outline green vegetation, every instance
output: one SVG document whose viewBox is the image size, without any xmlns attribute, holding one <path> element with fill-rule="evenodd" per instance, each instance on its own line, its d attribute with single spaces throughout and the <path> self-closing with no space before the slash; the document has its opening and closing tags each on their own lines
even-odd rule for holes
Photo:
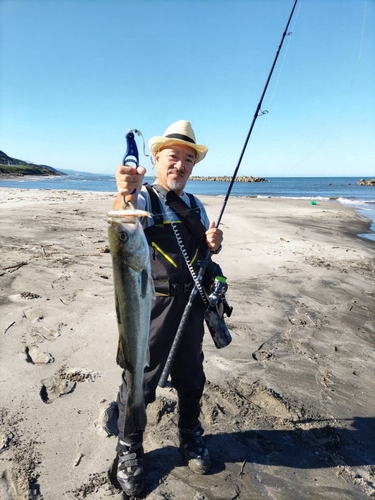
<svg viewBox="0 0 375 500">
<path fill-rule="evenodd" d="M 52 176 L 50 175 L 58 176 L 67 175 L 49 166 L 45 165 L 38 165 L 14 158 L 8 157 L 4 152 L 0 151 L 0 176 L 23 176 L 27 175 L 44 176 Z"/>
<path fill-rule="evenodd" d="M 10 175 L 14 176 L 35 175 L 45 176 L 48 175 L 65 175 L 55 170 L 51 171 L 49 167 L 33 165 L 34 164 L 12 166 L 6 165 L 0 165 L 0 174 Z"/>
</svg>

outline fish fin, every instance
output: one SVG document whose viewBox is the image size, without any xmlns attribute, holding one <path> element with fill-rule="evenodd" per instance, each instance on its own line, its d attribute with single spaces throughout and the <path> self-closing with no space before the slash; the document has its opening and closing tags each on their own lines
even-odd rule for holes
<svg viewBox="0 0 375 500">
<path fill-rule="evenodd" d="M 155 287 L 153 279 L 151 277 L 149 278 L 150 282 L 151 294 L 151 299 L 154 300 L 155 300 L 156 296 Z"/>
<path fill-rule="evenodd" d="M 115 296 L 115 307 L 117 322 L 119 326 L 121 323 L 121 317 L 119 303 L 118 298 L 116 293 Z"/>
<path fill-rule="evenodd" d="M 144 366 L 147 367 L 151 366 L 150 365 L 150 349 L 148 344 L 146 353 L 145 358 L 145 362 Z"/>
<path fill-rule="evenodd" d="M 121 335 L 119 335 L 118 347 L 117 351 L 116 362 L 121 368 L 126 369 L 126 364 L 123 344 L 121 340 Z M 115 296 L 115 304 L 116 314 L 118 325 L 121 325 L 121 317 L 119 303 L 118 298 L 116 293 Z"/>
<path fill-rule="evenodd" d="M 151 295 L 153 299 L 155 295 L 154 283 L 149 273 L 146 269 L 143 269 L 142 273 L 141 274 L 141 290 L 142 298 L 146 297 L 146 296 L 148 292 L 148 288 L 150 285 L 151 289 Z"/>
<path fill-rule="evenodd" d="M 117 353 L 116 359 L 116 363 L 123 369 L 125 370 L 126 368 L 126 363 L 123 348 L 122 344 L 121 339 L 119 339 Z"/>
</svg>

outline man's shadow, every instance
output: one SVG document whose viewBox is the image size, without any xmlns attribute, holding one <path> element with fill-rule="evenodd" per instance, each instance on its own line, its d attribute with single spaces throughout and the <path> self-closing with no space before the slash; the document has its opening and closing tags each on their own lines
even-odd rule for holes
<svg viewBox="0 0 375 500">
<path fill-rule="evenodd" d="M 299 429 L 291 430 L 252 430 L 205 435 L 205 441 L 213 459 L 212 475 L 224 469 L 219 464 L 248 462 L 272 466 L 280 466 L 301 469 L 328 468 L 342 463 L 349 466 L 375 465 L 375 417 L 354 417 L 351 421 L 351 428 L 342 428 L 329 425 L 321 425 L 323 421 L 316 421 L 312 419 L 296 422 L 296 424 L 308 424 L 313 426 L 306 430 Z M 170 454 L 171 450 L 167 447 L 152 451 L 147 454 L 151 462 L 157 460 L 159 464 L 168 463 L 162 457 Z"/>
<path fill-rule="evenodd" d="M 225 469 L 225 464 L 232 463 L 251 463 L 271 466 L 280 466 L 301 469 L 315 469 L 333 467 L 339 465 L 358 466 L 375 465 L 375 417 L 353 417 L 350 421 L 350 428 L 343 428 L 332 425 L 332 420 L 326 421 L 310 419 L 293 423 L 299 426 L 303 425 L 305 429 L 298 428 L 293 430 L 250 430 L 212 434 L 206 434 L 204 438 L 212 458 L 212 466 L 209 474 L 214 475 Z M 159 479 L 167 475 L 175 468 L 185 465 L 178 449 L 172 446 L 167 446 L 145 453 L 144 462 L 148 478 L 148 486 L 151 491 L 157 488 Z"/>
</svg>

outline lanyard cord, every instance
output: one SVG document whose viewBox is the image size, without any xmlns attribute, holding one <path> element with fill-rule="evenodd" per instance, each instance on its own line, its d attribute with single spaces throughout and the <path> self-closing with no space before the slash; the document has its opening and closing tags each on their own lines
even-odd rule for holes
<svg viewBox="0 0 375 500">
<path fill-rule="evenodd" d="M 193 267 L 192 266 L 189 257 L 182 239 L 176 224 L 173 220 L 174 214 L 168 206 L 165 212 L 169 219 L 170 219 L 170 223 L 176 238 L 179 247 L 189 271 L 206 307 L 209 307 L 209 303 L 206 296 L 205 292 L 201 284 L 201 282 L 198 278 Z"/>
</svg>

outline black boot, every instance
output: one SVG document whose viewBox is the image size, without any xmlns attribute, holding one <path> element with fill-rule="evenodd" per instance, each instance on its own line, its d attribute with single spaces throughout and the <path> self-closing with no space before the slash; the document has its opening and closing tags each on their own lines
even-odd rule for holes
<svg viewBox="0 0 375 500">
<path fill-rule="evenodd" d="M 203 441 L 202 436 L 204 431 L 200 424 L 193 429 L 180 428 L 179 430 L 180 450 L 184 457 L 190 469 L 195 473 L 204 475 L 209 471 L 211 464 L 209 453 Z"/>
<path fill-rule="evenodd" d="M 142 442 L 140 442 L 129 445 L 120 440 L 117 447 L 118 457 L 117 479 L 123 490 L 128 496 L 134 496 L 140 494 L 143 489 L 144 489 L 145 477 L 143 465 L 143 449 Z"/>
</svg>

